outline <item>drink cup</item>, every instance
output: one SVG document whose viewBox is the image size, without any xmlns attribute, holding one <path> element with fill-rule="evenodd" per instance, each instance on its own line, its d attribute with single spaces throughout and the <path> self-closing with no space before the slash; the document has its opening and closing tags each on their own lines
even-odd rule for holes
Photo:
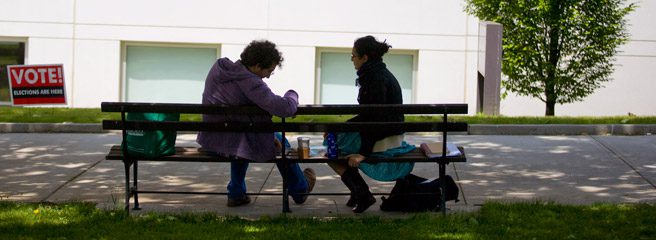
<svg viewBox="0 0 656 240">
<path fill-rule="evenodd" d="M 298 142 L 298 155 L 300 159 L 309 159 L 310 157 L 310 139 L 307 137 L 299 137 L 297 138 Z"/>
</svg>

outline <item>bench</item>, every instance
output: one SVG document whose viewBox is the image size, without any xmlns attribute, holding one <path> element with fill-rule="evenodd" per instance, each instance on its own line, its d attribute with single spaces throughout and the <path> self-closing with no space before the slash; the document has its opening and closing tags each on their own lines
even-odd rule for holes
<svg viewBox="0 0 656 240">
<path fill-rule="evenodd" d="M 207 114 L 242 115 L 269 115 L 263 110 L 254 106 L 231 107 L 227 106 L 194 104 L 149 103 L 103 102 L 101 106 L 102 112 L 120 112 L 121 120 L 103 120 L 102 126 L 104 130 L 120 130 L 122 134 L 122 143 L 126 142 L 127 130 L 156 130 L 244 132 L 281 132 L 284 137 L 287 132 L 374 132 L 380 129 L 399 129 L 406 132 L 440 132 L 442 136 L 443 149 L 446 149 L 447 137 L 448 132 L 465 132 L 469 129 L 466 122 L 448 122 L 448 114 L 467 114 L 467 104 L 422 104 L 376 105 L 300 105 L 295 115 L 355 115 L 361 113 L 378 112 L 430 115 L 442 115 L 441 121 L 405 122 L 300 122 L 282 118 L 277 123 L 227 122 L 221 124 L 198 121 L 129 121 L 125 119 L 128 112 L 156 113 Z M 195 147 L 176 147 L 176 154 L 149 159 L 132 157 L 119 145 L 113 145 L 106 156 L 105 160 L 119 160 L 124 163 L 125 173 L 125 211 L 129 213 L 130 199 L 134 198 L 133 210 L 140 210 L 138 194 L 192 194 L 227 195 L 227 192 L 182 192 L 142 190 L 138 188 L 138 163 L 145 161 L 210 162 L 229 162 L 238 160 L 204 151 Z M 381 162 L 434 162 L 438 164 L 441 189 L 440 207 L 444 215 L 446 210 L 444 189 L 446 184 L 444 180 L 446 165 L 453 162 L 466 162 L 465 150 L 460 146 L 461 155 L 450 157 L 444 152 L 441 156 L 428 158 L 417 148 L 412 152 L 392 158 L 368 158 L 363 161 L 370 163 Z M 303 163 L 326 163 L 330 161 L 348 162 L 342 155 L 336 160 L 323 157 L 313 157 L 309 159 L 299 159 L 297 153 L 284 151 L 275 158 L 265 163 L 274 163 L 280 161 Z M 282 195 L 282 213 L 290 212 L 286 181 L 283 177 L 283 190 L 279 193 L 246 193 L 250 195 Z M 348 193 L 310 193 L 307 195 L 348 195 Z M 385 195 L 389 193 L 372 193 L 376 195 Z M 131 183 L 130 174 L 131 167 L 133 178 Z"/>
</svg>

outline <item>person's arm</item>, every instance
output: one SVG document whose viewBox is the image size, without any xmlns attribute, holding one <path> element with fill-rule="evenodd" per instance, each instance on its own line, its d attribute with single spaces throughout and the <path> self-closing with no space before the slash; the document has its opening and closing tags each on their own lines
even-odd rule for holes
<svg viewBox="0 0 656 240">
<path fill-rule="evenodd" d="M 255 78 L 244 80 L 237 83 L 244 93 L 246 97 L 258 106 L 273 115 L 283 117 L 289 117 L 294 116 L 297 110 L 298 102 L 298 94 L 293 90 L 288 90 L 282 97 L 273 93 L 269 87 L 265 84 L 263 80 Z"/>
</svg>

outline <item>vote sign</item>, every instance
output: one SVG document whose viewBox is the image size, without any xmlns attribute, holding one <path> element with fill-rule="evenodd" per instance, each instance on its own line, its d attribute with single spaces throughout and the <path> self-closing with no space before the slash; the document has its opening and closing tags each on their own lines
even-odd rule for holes
<svg viewBox="0 0 656 240">
<path fill-rule="evenodd" d="M 12 101 L 13 105 L 25 105 L 48 104 L 66 104 L 64 81 L 63 64 L 55 64 L 53 65 L 13 65 L 7 66 L 9 82 L 10 82 Z"/>
</svg>

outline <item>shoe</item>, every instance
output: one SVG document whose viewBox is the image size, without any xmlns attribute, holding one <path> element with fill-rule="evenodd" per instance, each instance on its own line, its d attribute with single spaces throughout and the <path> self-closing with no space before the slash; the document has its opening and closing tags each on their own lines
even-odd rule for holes
<svg viewBox="0 0 656 240">
<path fill-rule="evenodd" d="M 352 195 L 351 195 L 348 200 L 346 204 L 346 206 L 351 207 L 355 207 L 357 203 L 356 202 L 355 197 Z"/>
<path fill-rule="evenodd" d="M 353 198 L 356 206 L 351 209 L 355 213 L 361 213 L 365 211 L 376 202 L 376 200 L 371 193 L 367 184 L 359 173 L 358 169 L 350 167 L 343 173 L 342 177 L 348 179 L 347 181 L 350 182 L 352 188 L 352 200 Z"/>
<path fill-rule="evenodd" d="M 369 195 L 362 199 L 358 199 L 356 205 L 352 210 L 355 213 L 361 213 L 368 209 L 371 206 L 376 202 L 376 199 L 372 196 L 374 195 L 369 194 Z"/>
<path fill-rule="evenodd" d="M 304 169 L 303 173 L 306 179 L 308 186 L 306 193 L 311 193 L 313 189 L 316 182 L 316 175 L 313 169 L 309 168 L 305 168 L 307 169 Z M 298 200 L 294 198 L 293 198 L 296 204 L 302 204 L 307 201 L 308 195 L 303 195 Z"/>
<path fill-rule="evenodd" d="M 241 198 L 228 198 L 227 206 L 230 207 L 235 207 L 245 205 L 250 203 L 251 201 L 250 197 L 247 195 L 245 195 Z"/>
<path fill-rule="evenodd" d="M 307 193 L 313 192 L 312 191 L 316 182 L 316 176 L 315 171 L 311 168 L 305 168 L 303 172 L 304 175 L 308 184 L 308 189 Z"/>
</svg>

